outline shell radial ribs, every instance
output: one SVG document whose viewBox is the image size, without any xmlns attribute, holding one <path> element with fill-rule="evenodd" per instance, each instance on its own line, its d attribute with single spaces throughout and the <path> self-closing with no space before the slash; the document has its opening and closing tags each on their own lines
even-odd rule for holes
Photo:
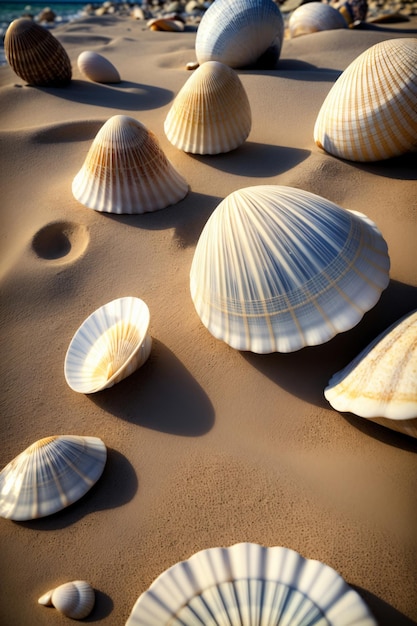
<svg viewBox="0 0 417 626">
<path fill-rule="evenodd" d="M 236 349 L 262 353 L 295 351 L 305 346 L 323 344 L 338 333 L 350 329 L 359 322 L 365 312 L 375 305 L 389 281 L 389 260 L 386 243 L 374 223 L 364 215 L 346 210 L 327 200 L 309 192 L 284 186 L 262 185 L 238 190 L 226 197 L 218 206 L 207 221 L 197 244 L 190 272 L 191 296 L 200 319 L 212 334 Z"/>
<path fill-rule="evenodd" d="M 53 606 L 64 615 L 72 619 L 83 619 L 91 613 L 95 603 L 95 592 L 91 585 L 87 582 L 82 580 L 77 580 L 65 583 L 51 590 L 44 594 L 38 599 L 38 603 L 47 606 Z"/>
</svg>

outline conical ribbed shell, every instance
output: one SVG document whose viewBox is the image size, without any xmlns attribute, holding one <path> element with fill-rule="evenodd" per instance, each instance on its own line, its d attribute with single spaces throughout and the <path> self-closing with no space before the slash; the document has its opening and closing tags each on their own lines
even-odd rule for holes
<svg viewBox="0 0 417 626">
<path fill-rule="evenodd" d="M 359 594 L 350 587 L 337 572 L 320 561 L 304 558 L 293 550 L 283 547 L 265 547 L 251 543 L 242 543 L 231 546 L 211 548 L 195 553 L 186 561 L 175 564 L 161 574 L 137 600 L 125 626 L 227 626 L 276 626 L 376 626 L 376 622 Z"/>
<path fill-rule="evenodd" d="M 207 221 L 197 244 L 190 272 L 190 289 L 195 308 L 203 323 L 213 335 L 236 349 L 262 353 L 295 351 L 305 346 L 322 344 L 338 333 L 350 329 L 359 322 L 365 312 L 375 305 L 389 281 L 389 260 L 386 243 L 373 222 L 360 213 L 348 211 L 317 195 L 291 187 L 263 185 L 238 190 L 226 197 L 218 206 Z"/>
<path fill-rule="evenodd" d="M 343 28 L 347 28 L 348 24 L 342 13 L 330 5 L 322 2 L 309 2 L 298 7 L 291 13 L 288 23 L 289 32 L 292 38 L 299 36 L 321 31 Z"/>
<path fill-rule="evenodd" d="M 26 520 L 43 517 L 54 513 L 66 507 L 81 498 L 95 483 L 100 477 L 105 466 L 107 453 L 105 445 L 99 438 L 83 436 L 64 435 L 48 437 L 37 441 L 21 453 L 0 472 L 0 517 L 16 520 Z"/>
<path fill-rule="evenodd" d="M 67 582 L 48 592 L 38 599 L 38 603 L 47 606 L 52 605 L 67 617 L 74 619 L 83 619 L 91 613 L 95 603 L 95 593 L 93 588 L 88 582 L 81 580 L 74 580 L 76 581 Z"/>
<path fill-rule="evenodd" d="M 188 194 L 188 185 L 184 178 L 176 171 L 163 152 L 155 135 L 142 124 L 133 118 L 122 115 L 115 115 L 109 119 L 97 133 L 81 169 L 75 177 L 72 186 L 72 191 L 75 198 L 87 207 L 99 211 L 114 213 L 141 213 L 155 211 L 176 203 L 183 199 Z"/>
<path fill-rule="evenodd" d="M 215 61 L 208 61 L 199 67 L 188 79 L 176 97 L 165 121 L 164 128 L 166 135 L 170 142 L 178 148 L 187 152 L 197 154 L 215 154 L 228 152 L 243 144 L 249 134 L 251 127 L 251 114 L 250 105 L 244 88 L 236 72 L 228 66 Z"/>
<path fill-rule="evenodd" d="M 92 81 L 100 83 L 119 83 L 121 79 L 118 71 L 114 65 L 107 59 L 103 56 L 93 51 L 84 51 L 78 56 L 77 63 L 80 72 Z"/>
<path fill-rule="evenodd" d="M 417 437 L 417 311 L 414 311 L 392 325 L 382 333 L 372 342 L 346 367 L 334 374 L 324 392 L 325 397 L 336 411 L 350 412 L 362 417 L 367 418 L 395 430 Z"/>
<path fill-rule="evenodd" d="M 64 367 L 66 381 L 73 390 L 80 393 L 93 393 L 110 387 L 128 376 L 145 363 L 151 351 L 152 340 L 148 331 L 150 316 L 148 307 L 141 299 L 132 297 L 124 297 L 112 301 L 104 305 L 92 313 L 77 330 L 71 341 L 66 354 Z"/>
<path fill-rule="evenodd" d="M 6 59 L 15 73 L 29 84 L 39 86 L 61 86 L 69 83 L 72 76 L 72 70 L 70 60 L 63 46 L 49 31 L 33 21 L 29 18 L 19 18 L 10 24 L 5 34 L 4 47 Z"/>
<path fill-rule="evenodd" d="M 276 59 L 280 54 L 284 33 L 284 22 L 278 6 L 271 0 L 217 0 L 212 3 L 204 14 L 197 30 L 195 46 L 197 59 L 200 64 L 210 60 L 218 61 L 235 68 L 243 67 L 256 63 L 259 59 L 271 46 L 275 46 Z"/>
<path fill-rule="evenodd" d="M 399 38 L 378 43 L 357 57 L 346 69 L 337 80 L 326 97 L 320 110 L 314 128 L 314 139 L 317 145 L 333 155 L 345 159 L 361 162 L 382 160 L 417 150 L 417 38 Z"/>
</svg>

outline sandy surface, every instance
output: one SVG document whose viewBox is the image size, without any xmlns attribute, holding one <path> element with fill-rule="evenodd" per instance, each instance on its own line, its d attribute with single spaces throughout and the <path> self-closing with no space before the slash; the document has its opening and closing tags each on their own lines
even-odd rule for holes
<svg viewBox="0 0 417 626">
<path fill-rule="evenodd" d="M 195 32 L 174 33 L 145 31 L 143 23 L 113 17 L 85 19 L 53 30 L 73 61 L 73 82 L 63 89 L 30 88 L 7 67 L 0 67 L 1 312 L 1 468 L 34 441 L 48 435 L 71 434 L 100 436 L 108 447 L 108 461 L 101 480 L 81 501 L 48 518 L 19 523 L 0 519 L 0 623 L 9 626 L 31 626 L 69 623 L 57 611 L 38 606 L 37 597 L 64 580 L 88 579 L 97 591 L 96 608 L 86 621 L 123 626 L 136 599 L 163 570 L 200 549 L 246 541 L 285 546 L 332 566 L 360 593 L 383 626 L 417 623 L 417 441 L 351 415 L 340 415 L 328 405 L 322 393 L 331 375 L 345 365 L 384 328 L 417 305 L 417 192 L 415 155 L 368 165 L 338 160 L 317 149 L 313 141 L 313 126 L 322 101 L 341 72 L 361 51 L 382 40 L 400 36 L 417 36 L 417 22 L 373 26 L 368 29 L 324 32 L 285 41 L 277 69 L 238 71 L 251 103 L 253 122 L 247 143 L 229 155 L 196 157 L 173 148 L 164 135 L 163 122 L 174 97 L 189 76 L 184 64 L 194 59 Z M 189 270 L 200 231 L 219 201 L 238 188 L 265 183 L 295 186 L 324 196 L 346 208 L 363 212 L 376 222 L 388 244 L 391 261 L 390 283 L 380 300 L 355 328 L 323 345 L 289 354 L 258 355 L 238 352 L 212 337 L 197 317 L 189 292 Z M 191 192 L 180 204 L 154 213 L 134 216 L 108 216 L 83 207 L 72 197 L 71 184 L 99 127 L 117 113 L 132 115 L 155 133 L 168 158 L 189 183 Z M 91 396 L 74 393 L 66 383 L 63 369 L 65 353 L 75 330 L 89 314 L 104 303 L 123 295 L 139 296 L 150 306 L 153 350 L 146 365 L 114 388 Z M 112 61 L 123 77 L 119 85 L 99 85 L 82 78 L 76 66 L 77 55 L 86 48 L 98 51 Z"/>
</svg>

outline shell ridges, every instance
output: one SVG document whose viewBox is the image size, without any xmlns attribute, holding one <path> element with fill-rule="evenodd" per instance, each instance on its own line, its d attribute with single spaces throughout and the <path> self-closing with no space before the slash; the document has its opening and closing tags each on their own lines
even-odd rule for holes
<svg viewBox="0 0 417 626">
<path fill-rule="evenodd" d="M 38 603 L 47 606 L 53 606 L 67 617 L 74 619 L 83 619 L 91 613 L 95 603 L 95 592 L 91 585 L 87 582 L 82 580 L 77 580 L 65 583 L 51 590 L 39 598 Z"/>
</svg>

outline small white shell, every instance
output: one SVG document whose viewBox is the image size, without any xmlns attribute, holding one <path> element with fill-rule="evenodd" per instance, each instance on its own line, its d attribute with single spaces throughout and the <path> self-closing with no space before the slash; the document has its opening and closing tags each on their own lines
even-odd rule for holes
<svg viewBox="0 0 417 626">
<path fill-rule="evenodd" d="M 102 474 L 106 461 L 107 453 L 105 445 L 99 438 L 82 436 L 64 435 L 48 437 L 37 441 L 21 453 L 0 472 L 0 516 L 6 518 L 20 521 L 43 517 L 54 513 L 66 507 L 79 499 L 92 487 Z"/>
<path fill-rule="evenodd" d="M 195 47 L 197 59 L 200 64 L 210 60 L 218 61 L 235 68 L 248 66 L 256 63 L 270 48 L 274 49 L 276 61 L 279 57 L 284 35 L 284 22 L 278 6 L 271 0 L 217 0 L 212 3 L 204 14 L 199 25 L 196 36 Z"/>
<path fill-rule="evenodd" d="M 152 340 L 148 331 L 150 316 L 148 307 L 141 299 L 133 297 L 124 297 L 112 301 L 104 305 L 92 313 L 77 330 L 71 341 L 66 354 L 64 370 L 67 383 L 76 392 L 87 394 L 96 392 L 110 387 L 128 376 L 145 363 L 151 351 Z"/>
<path fill-rule="evenodd" d="M 399 320 L 383 332 L 372 342 L 347 366 L 332 376 L 324 392 L 326 398 L 333 408 L 341 412 L 350 412 L 378 423 L 395 430 L 417 438 L 417 310 Z"/>
<path fill-rule="evenodd" d="M 417 150 L 417 38 L 399 38 L 381 42 L 371 47 L 356 58 L 345 70 L 337 80 L 326 97 L 320 110 L 314 128 L 314 140 L 318 146 L 336 157 L 361 162 L 382 160 Z"/>
<path fill-rule="evenodd" d="M 245 90 L 235 70 L 224 64 L 214 61 L 208 61 L 198 68 L 188 79 L 176 97 L 168 113 L 164 126 L 165 133 L 170 142 L 179 149 L 195 154 L 215 154 L 228 152 L 243 144 L 249 134 L 251 127 L 251 114 L 250 105 Z"/>
<path fill-rule="evenodd" d="M 92 81 L 100 83 L 119 83 L 121 79 L 118 71 L 112 63 L 103 56 L 93 51 L 84 51 L 78 56 L 77 63 L 80 72 Z"/>
<path fill-rule="evenodd" d="M 228 625 L 251 626 L 255 625 L 354 626 L 377 626 L 376 622 L 359 594 L 351 588 L 335 570 L 317 560 L 306 559 L 293 550 L 283 547 L 265 547 L 251 543 L 240 543 L 227 548 L 216 547 L 197 552 L 186 561 L 177 563 L 162 573 L 137 600 L 125 626 L 193 626 L 200 624 L 205 626 Z"/>
<path fill-rule="evenodd" d="M 340 332 L 348 330 L 357 324 L 365 312 L 375 305 L 389 281 L 389 260 L 386 243 L 374 223 L 364 215 L 346 210 L 327 200 L 309 192 L 284 186 L 262 185 L 234 191 L 221 202 L 207 221 L 196 247 L 190 273 L 190 289 L 195 308 L 203 323 L 213 335 L 236 349 L 262 353 L 295 351 L 305 346 L 324 343 Z"/>
<path fill-rule="evenodd" d="M 87 207 L 99 211 L 114 213 L 141 213 L 155 211 L 176 203 L 183 199 L 188 194 L 188 185 L 184 178 L 176 171 L 163 152 L 155 135 L 136 119 L 123 115 L 115 115 L 106 122 L 96 135 L 81 169 L 73 180 L 72 191 L 75 198 Z"/>
<path fill-rule="evenodd" d="M 330 5 L 322 2 L 313 1 L 299 6 L 292 12 L 289 18 L 288 25 L 289 33 L 292 38 L 299 36 L 326 30 L 330 30 L 342 28 L 347 28 L 348 24 L 342 14 L 336 9 Z"/>
<path fill-rule="evenodd" d="M 50 591 L 40 597 L 38 603 L 45 606 L 53 606 L 59 611 L 67 617 L 78 620 L 87 617 L 91 612 L 95 603 L 95 593 L 93 588 L 88 582 L 81 580 L 77 580 L 65 583 Z"/>
</svg>

